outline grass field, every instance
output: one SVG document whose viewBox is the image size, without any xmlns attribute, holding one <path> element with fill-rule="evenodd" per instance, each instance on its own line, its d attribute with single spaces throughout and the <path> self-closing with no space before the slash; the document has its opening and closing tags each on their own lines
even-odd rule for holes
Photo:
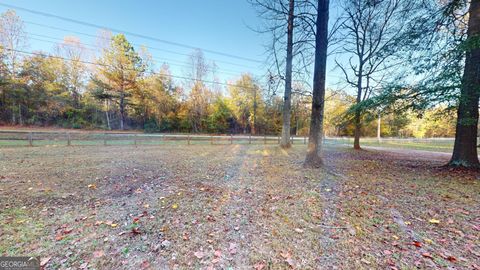
<svg viewBox="0 0 480 270">
<path fill-rule="evenodd" d="M 406 149 L 419 150 L 439 152 L 444 152 L 451 153 L 453 150 L 454 139 L 412 139 L 404 138 L 406 139 L 397 138 L 399 139 L 387 138 L 383 139 L 379 141 L 375 138 L 361 138 L 360 142 L 362 147 L 376 147 Z M 337 139 L 327 139 L 326 143 L 335 144 L 340 144 L 353 146 L 353 138 L 339 138 Z"/>
<path fill-rule="evenodd" d="M 474 172 L 450 171 L 439 167 L 449 160 L 445 155 L 420 152 L 411 153 L 376 151 L 354 151 L 342 145 L 328 145 L 325 154 L 326 167 L 322 169 L 303 169 L 305 147 L 301 145 L 286 151 L 274 145 L 177 145 L 156 147 L 125 145 L 108 146 L 0 148 L 0 255 L 37 255 L 42 257 L 46 269 L 204 269 L 362 269 L 401 269 L 436 268 L 477 269 L 480 255 L 480 192 L 479 175 Z"/>
</svg>

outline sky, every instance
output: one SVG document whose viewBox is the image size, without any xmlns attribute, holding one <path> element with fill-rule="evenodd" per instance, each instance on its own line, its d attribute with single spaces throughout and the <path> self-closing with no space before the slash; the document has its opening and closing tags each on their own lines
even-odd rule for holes
<svg viewBox="0 0 480 270">
<path fill-rule="evenodd" d="M 169 64 L 172 75 L 185 76 L 188 68 L 188 55 L 193 51 L 193 47 L 202 49 L 208 61 L 215 61 L 217 68 L 217 76 L 221 82 L 232 82 L 243 73 L 247 72 L 261 80 L 267 75 L 265 47 L 271 37 L 254 31 L 263 22 L 255 10 L 247 0 L 140 0 L 136 1 L 116 0 L 106 0 L 98 1 L 88 0 L 76 1 L 54 0 L 43 1 L 33 0 L 0 0 L 0 13 L 13 8 L 24 22 L 29 39 L 27 51 L 39 51 L 52 52 L 55 45 L 68 36 L 77 36 L 88 48 L 95 49 L 96 42 L 94 36 L 99 33 L 99 28 L 84 25 L 37 14 L 5 5 L 9 5 L 45 13 L 53 14 L 71 19 L 98 25 L 186 45 L 192 48 L 188 48 L 142 38 L 126 34 L 127 39 L 135 45 L 143 45 L 156 48 L 149 50 L 158 66 L 165 62 Z M 228 54 L 236 57 L 224 56 Z"/>
<path fill-rule="evenodd" d="M 226 0 L 196 0 L 120 1 L 93 1 L 89 0 L 75 1 L 50 0 L 46 1 L 26 0 L 5 1 L 0 0 L 0 4 L 6 4 L 104 26 L 200 48 L 205 50 L 218 52 L 255 60 L 251 61 L 205 52 L 207 60 L 214 61 L 218 67 L 218 76 L 223 81 L 237 77 L 242 73 L 246 71 L 258 76 L 265 74 L 264 65 L 265 58 L 263 45 L 268 37 L 260 35 L 248 27 L 258 25 L 261 19 L 257 17 L 256 11 L 247 1 L 239 0 L 232 1 Z M 95 38 L 73 32 L 79 32 L 91 35 L 96 35 L 100 29 L 31 13 L 20 9 L 10 8 L 15 10 L 25 23 L 27 34 L 29 38 L 28 51 L 44 51 L 51 52 L 56 43 L 66 36 L 78 36 L 85 45 L 95 45 Z M 170 64 L 171 71 L 177 75 L 184 75 L 189 55 L 194 48 L 186 48 L 136 37 L 127 34 L 127 39 L 134 44 L 144 45 L 170 51 L 148 50 L 158 62 L 164 61 Z M 71 30 L 70 32 L 48 28 L 37 24 Z M 0 6 L 0 12 L 6 11 L 10 7 Z"/>
</svg>

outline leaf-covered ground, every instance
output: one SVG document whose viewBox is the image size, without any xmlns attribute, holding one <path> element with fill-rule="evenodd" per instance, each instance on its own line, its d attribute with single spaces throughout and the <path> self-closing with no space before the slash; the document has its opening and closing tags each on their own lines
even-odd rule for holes
<svg viewBox="0 0 480 270">
<path fill-rule="evenodd" d="M 406 269 L 429 268 L 476 269 L 480 264 L 480 176 L 473 172 L 451 171 L 438 167 L 448 160 L 447 155 L 410 151 L 354 151 L 342 146 L 328 147 L 325 152 L 326 166 L 322 169 L 303 169 L 302 164 L 306 147 L 298 146 L 286 151 L 272 145 L 207 145 L 166 145 L 158 146 L 45 147 L 0 149 L 0 255 L 39 255 L 46 269 L 322 269 Z"/>
</svg>

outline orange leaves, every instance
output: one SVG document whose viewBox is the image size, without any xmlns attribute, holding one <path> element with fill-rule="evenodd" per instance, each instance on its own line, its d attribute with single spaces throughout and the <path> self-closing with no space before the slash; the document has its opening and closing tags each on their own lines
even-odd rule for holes
<svg viewBox="0 0 480 270">
<path fill-rule="evenodd" d="M 422 252 L 422 256 L 426 258 L 433 259 L 432 255 L 428 252 L 424 252 L 423 254 Z"/>
<path fill-rule="evenodd" d="M 422 248 L 422 243 L 418 241 L 413 241 L 412 244 L 413 245 L 420 248 L 421 246 Z"/>
<path fill-rule="evenodd" d="M 55 239 L 56 241 L 60 241 L 62 240 L 69 234 L 73 231 L 73 228 L 68 228 L 66 224 L 65 224 L 61 226 L 61 230 L 56 234 Z"/>
</svg>

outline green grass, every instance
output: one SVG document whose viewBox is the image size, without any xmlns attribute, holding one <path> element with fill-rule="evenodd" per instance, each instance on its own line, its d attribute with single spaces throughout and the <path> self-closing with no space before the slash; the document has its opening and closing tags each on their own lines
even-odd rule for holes
<svg viewBox="0 0 480 270">
<path fill-rule="evenodd" d="M 419 150 L 442 152 L 451 152 L 453 148 L 453 139 L 440 140 L 432 139 L 416 140 L 418 139 L 386 139 L 379 141 L 375 138 L 362 138 L 360 141 L 361 146 L 369 147 L 378 147 Z M 136 145 L 188 145 L 187 137 L 175 138 L 147 137 L 137 136 Z M 104 145 L 103 134 L 96 134 L 78 138 L 72 137 L 71 142 L 72 146 L 90 146 Z M 33 139 L 33 146 L 65 146 L 69 143 L 65 137 L 57 139 L 51 137 L 47 137 L 42 139 Z M 131 136 L 121 137 L 114 137 L 107 138 L 106 145 L 135 145 L 135 137 Z M 29 146 L 28 138 L 20 139 L 13 140 L 0 139 L 0 147 L 8 147 Z M 353 145 L 353 138 L 336 138 L 338 139 L 327 138 L 324 142 L 328 145 Z M 207 136 L 200 138 L 191 137 L 190 144 L 195 145 L 208 145 L 212 144 L 211 139 Z M 263 137 L 252 138 L 251 144 L 265 144 L 273 145 L 278 143 L 276 139 L 269 138 L 265 143 Z M 230 144 L 230 137 L 227 136 L 221 139 L 217 138 L 213 139 L 213 144 L 220 145 L 226 145 Z M 233 144 L 250 144 L 248 139 L 233 137 Z M 303 145 L 305 140 L 295 140 L 293 145 Z"/>
<path fill-rule="evenodd" d="M 433 140 L 424 139 L 426 140 L 404 139 L 386 139 L 379 141 L 373 138 L 362 138 L 359 145 L 364 146 L 392 148 L 405 149 L 419 150 L 439 152 L 452 152 L 454 140 Z M 328 144 L 338 144 L 353 145 L 353 138 L 346 138 L 344 139 L 327 139 L 326 142 Z"/>
</svg>

